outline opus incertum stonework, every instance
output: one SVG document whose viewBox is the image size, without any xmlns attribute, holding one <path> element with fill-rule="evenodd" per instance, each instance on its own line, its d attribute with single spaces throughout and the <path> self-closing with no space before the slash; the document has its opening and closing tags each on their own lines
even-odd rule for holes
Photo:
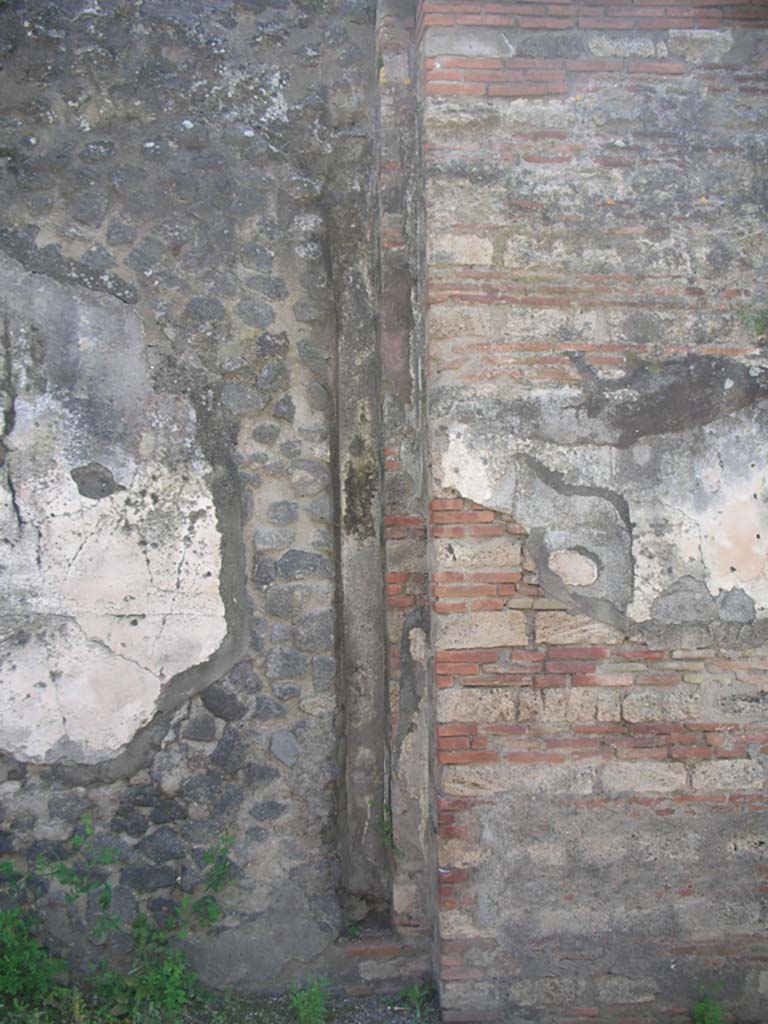
<svg viewBox="0 0 768 1024">
<path fill-rule="evenodd" d="M 237 872 L 213 935 L 189 950 L 208 985 L 266 992 L 321 973 L 349 992 L 401 990 L 405 979 L 435 976 L 446 1022 L 682 1024 L 702 978 L 722 977 L 724 1004 L 740 1022 L 768 1020 L 768 832 L 764 793 L 768 745 L 768 6 L 761 0 L 551 2 L 527 0 L 16 0 L 0 5 L 0 852 L 22 863 L 62 851 L 85 813 L 122 854 L 116 904 L 127 919 L 193 884 L 188 865 L 226 833 Z M 48 918 L 59 943 L 78 930 L 61 899 Z"/>
</svg>

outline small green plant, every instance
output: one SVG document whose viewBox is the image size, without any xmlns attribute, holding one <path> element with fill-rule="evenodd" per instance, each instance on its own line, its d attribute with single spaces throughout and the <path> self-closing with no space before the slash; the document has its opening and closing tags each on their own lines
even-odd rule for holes
<svg viewBox="0 0 768 1024">
<path fill-rule="evenodd" d="M 722 982 L 717 982 L 708 987 L 704 985 L 699 986 L 699 998 L 693 1006 L 693 1024 L 724 1024 L 723 1010 L 719 1001 L 714 995 L 722 990 Z"/>
<path fill-rule="evenodd" d="M 0 862 L 0 882 L 11 898 L 12 908 L 0 910 L 0 1012 L 5 1024 L 102 1024 L 122 1017 L 132 1024 L 176 1024 L 189 1004 L 201 994 L 195 975 L 180 944 L 192 926 L 209 927 L 219 919 L 222 910 L 215 896 L 230 882 L 232 864 L 228 858 L 235 841 L 227 836 L 201 857 L 205 869 L 201 880 L 202 896 L 185 895 L 159 924 L 142 914 L 127 926 L 111 911 L 112 893 L 108 869 L 118 861 L 118 850 L 98 844 L 92 821 L 87 815 L 70 840 L 70 855 L 52 861 L 39 857 L 35 863 L 36 875 L 20 873 L 11 862 Z M 84 992 L 76 988 L 66 989 L 55 980 L 67 966 L 36 937 L 39 915 L 22 905 L 26 902 L 33 907 L 40 876 L 54 880 L 63 888 L 65 902 L 73 906 L 84 897 L 95 897 L 99 912 L 89 927 L 89 936 L 99 941 L 117 930 L 129 935 L 133 952 L 129 972 L 121 974 L 103 961 L 89 972 Z"/>
<path fill-rule="evenodd" d="M 375 821 L 376 828 L 384 846 L 396 856 L 400 853 L 395 841 L 393 816 L 390 804 L 384 803 L 380 814 Z M 369 801 L 369 807 L 373 807 L 373 801 Z"/>
<path fill-rule="evenodd" d="M 356 925 L 349 925 L 346 930 L 346 938 L 353 940 L 359 938 L 361 934 L 361 928 Z"/>
<path fill-rule="evenodd" d="M 742 320 L 744 324 L 758 336 L 761 337 L 768 334 L 768 304 L 764 303 L 757 303 L 746 308 L 742 314 Z"/>
<path fill-rule="evenodd" d="M 178 933 L 173 930 L 166 931 L 150 923 L 143 914 L 133 922 L 132 934 L 134 957 L 130 972 L 117 986 L 117 1003 L 133 1024 L 158 1017 L 163 1022 L 177 1022 L 186 1006 L 194 999 L 197 992 L 197 977 L 190 969 L 185 952 L 171 944 Z"/>
<path fill-rule="evenodd" d="M 65 902 L 71 905 L 76 903 L 81 897 L 97 892 L 99 911 L 91 928 L 91 933 L 98 942 L 110 932 L 118 930 L 120 926 L 119 918 L 110 910 L 112 901 L 112 887 L 104 870 L 117 863 L 119 852 L 115 847 L 102 847 L 97 844 L 91 815 L 86 815 L 70 841 L 71 850 L 76 856 L 72 864 L 62 860 L 48 860 L 39 856 L 36 861 L 36 868 L 40 876 L 54 878 L 65 891 Z"/>
<path fill-rule="evenodd" d="M 422 1022 L 424 1019 L 424 1013 L 428 1004 L 434 996 L 434 986 L 431 984 L 414 982 L 401 991 L 398 997 L 399 1001 L 404 1002 L 413 1011 L 414 1017 L 417 1022 Z"/>
<path fill-rule="evenodd" d="M 0 1008 L 20 1012 L 23 1008 L 38 1009 L 50 1001 L 56 990 L 55 980 L 62 971 L 64 962 L 52 955 L 34 934 L 34 918 L 16 907 L 0 911 Z"/>
<path fill-rule="evenodd" d="M 295 1015 L 298 1024 L 323 1024 L 327 1021 L 328 1005 L 331 995 L 331 990 L 329 981 L 323 977 L 309 980 L 304 988 L 299 987 L 294 981 L 289 988 L 291 1009 Z"/>
</svg>

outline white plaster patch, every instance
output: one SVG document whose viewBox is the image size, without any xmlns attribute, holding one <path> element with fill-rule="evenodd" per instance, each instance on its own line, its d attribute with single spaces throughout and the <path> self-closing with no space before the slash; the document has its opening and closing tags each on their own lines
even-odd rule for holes
<svg viewBox="0 0 768 1024">
<path fill-rule="evenodd" d="M 441 567 L 502 568 L 520 568 L 522 555 L 520 542 L 512 537 L 507 536 L 500 538 L 493 538 L 483 542 L 468 543 L 457 539 L 435 539 L 435 560 Z"/>
<path fill-rule="evenodd" d="M 561 578 L 566 585 L 581 587 L 588 586 L 597 580 L 599 574 L 597 565 L 594 560 L 575 550 L 569 549 L 561 549 L 554 552 L 549 556 L 548 563 L 549 568 Z"/>
<path fill-rule="evenodd" d="M 430 242 L 429 257 L 430 263 L 456 263 L 464 265 L 491 265 L 493 257 L 493 245 L 490 240 L 477 236 L 465 234 L 447 234 L 438 236 Z"/>
<path fill-rule="evenodd" d="M 588 48 L 595 57 L 625 57 L 650 58 L 666 56 L 666 47 L 663 42 L 658 44 L 650 37 L 638 36 L 633 38 L 602 35 L 594 37 L 588 41 Z"/>
<path fill-rule="evenodd" d="M 768 580 L 766 576 L 766 564 L 768 560 L 768 509 L 766 505 L 766 472 L 761 469 L 744 481 L 729 481 L 728 491 L 718 502 L 711 505 L 701 518 L 701 545 L 702 555 L 709 571 L 709 585 L 713 594 L 719 589 L 727 590 L 735 586 L 743 586 L 758 603 L 764 606 L 768 605 Z"/>
<path fill-rule="evenodd" d="M 670 55 L 682 58 L 693 64 L 704 63 L 719 60 L 733 48 L 734 42 L 732 30 L 728 29 L 722 31 L 707 29 L 671 29 L 668 34 L 668 43 Z"/>
<path fill-rule="evenodd" d="M 487 466 L 487 460 L 484 453 L 472 450 L 466 443 L 462 434 L 452 430 L 435 471 L 443 488 L 454 488 L 467 495 L 471 495 L 473 500 L 479 503 L 487 502 L 492 494 Z"/>
<path fill-rule="evenodd" d="M 768 472 L 765 468 L 765 417 L 768 405 L 764 402 L 671 435 L 647 435 L 635 445 L 613 447 L 607 435 L 602 443 L 578 443 L 573 439 L 584 433 L 599 434 L 602 427 L 582 424 L 583 404 L 563 391 L 556 393 L 535 392 L 537 429 L 546 436 L 564 439 L 559 443 L 526 437 L 525 407 L 513 408 L 502 422 L 435 422 L 435 436 L 450 438 L 438 460 L 443 483 L 469 500 L 511 514 L 522 526 L 542 536 L 550 567 L 577 598 L 579 587 L 591 587 L 586 598 L 606 598 L 634 623 L 653 621 L 658 600 L 682 580 L 705 585 L 713 599 L 711 619 L 737 622 L 723 604 L 723 595 L 736 594 L 746 610 L 753 601 L 757 619 L 768 615 Z M 494 389 L 477 388 L 470 401 L 500 401 Z M 581 556 L 582 549 L 595 555 L 595 561 Z M 448 564 L 441 547 L 438 561 Z"/>
<path fill-rule="evenodd" d="M 220 592 L 221 540 L 208 475 L 211 469 L 196 446 L 194 412 L 187 402 L 152 392 L 147 373 L 144 341 L 138 316 L 115 300 L 94 298 L 22 271 L 11 261 L 0 260 L 0 278 L 10 340 L 10 374 L 15 388 L 13 430 L 4 438 L 8 453 L 0 474 L 0 525 L 3 556 L 0 565 L 0 748 L 23 760 L 96 762 L 115 755 L 154 714 L 163 687 L 178 673 L 206 661 L 220 646 L 228 631 Z"/>
</svg>

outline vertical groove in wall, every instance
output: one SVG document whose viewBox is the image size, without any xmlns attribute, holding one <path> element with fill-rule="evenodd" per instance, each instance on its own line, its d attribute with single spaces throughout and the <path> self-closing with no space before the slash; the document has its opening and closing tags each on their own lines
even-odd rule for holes
<svg viewBox="0 0 768 1024">
<path fill-rule="evenodd" d="M 426 569 L 424 434 L 421 291 L 420 219 L 421 193 L 417 100 L 415 86 L 415 9 L 411 0 L 388 0 L 379 5 L 377 32 L 379 80 L 377 137 L 379 146 L 379 212 L 381 227 L 381 292 L 378 340 L 382 374 L 382 406 L 384 449 L 385 551 L 387 595 L 387 668 L 389 684 L 392 758 L 390 788 L 392 818 L 393 922 L 400 933 L 428 945 L 435 914 L 433 892 L 435 879 L 431 773 L 433 734 L 433 702 L 429 686 L 430 618 L 425 589 Z"/>
<path fill-rule="evenodd" d="M 351 920 L 381 920 L 389 914 L 389 864 L 381 834 L 387 814 L 386 791 L 387 762 L 386 689 L 384 662 L 381 533 L 381 457 L 378 365 L 376 347 L 376 293 L 375 280 L 376 232 L 373 141 L 370 132 L 341 130 L 336 133 L 334 159 L 325 197 L 329 232 L 331 272 L 337 320 L 336 374 L 338 466 L 338 548 L 341 609 L 340 647 L 344 724 L 344 747 L 340 847 L 345 912 Z M 371 67 L 371 88 L 373 92 L 375 68 Z"/>
</svg>

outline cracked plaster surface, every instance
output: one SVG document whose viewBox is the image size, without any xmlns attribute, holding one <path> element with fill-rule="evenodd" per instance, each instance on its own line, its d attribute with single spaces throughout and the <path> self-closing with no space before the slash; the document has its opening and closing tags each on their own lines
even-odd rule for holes
<svg viewBox="0 0 768 1024">
<path fill-rule="evenodd" d="M 479 504 L 510 513 L 532 533 L 530 543 L 542 569 L 542 581 L 597 618 L 629 629 L 664 617 L 664 599 L 676 586 L 705 587 L 711 598 L 711 620 L 718 617 L 715 599 L 738 592 L 740 600 L 754 603 L 757 612 L 742 619 L 768 617 L 768 496 L 766 492 L 766 449 L 768 445 L 768 402 L 761 399 L 687 427 L 681 422 L 666 434 L 662 416 L 654 426 L 658 432 L 638 436 L 634 443 L 612 440 L 597 414 L 591 429 L 597 443 L 590 443 L 584 417 L 572 443 L 567 443 L 567 423 L 584 396 L 543 393 L 527 397 L 527 409 L 538 408 L 542 414 L 523 423 L 514 411 L 482 417 L 466 410 L 480 407 L 472 398 L 435 425 L 436 481 Z M 579 551 L 593 559 L 598 571 L 594 582 L 571 587 L 546 565 L 549 556 L 561 550 Z M 727 390 L 727 376 L 720 386 Z"/>
<path fill-rule="evenodd" d="M 5 415 L 0 487 L 0 748 L 23 760 L 94 763 L 115 755 L 152 718 L 163 687 L 177 674 L 208 659 L 223 642 L 227 629 L 220 591 L 221 543 L 209 477 L 211 469 L 195 443 L 195 412 L 188 402 L 153 391 L 148 374 L 145 343 L 138 316 L 118 300 L 93 296 L 23 270 L 12 260 L 0 258 L 0 308 L 3 348 L 2 400 Z M 77 481 L 95 466 L 112 485 L 102 497 L 88 497 Z"/>
</svg>

